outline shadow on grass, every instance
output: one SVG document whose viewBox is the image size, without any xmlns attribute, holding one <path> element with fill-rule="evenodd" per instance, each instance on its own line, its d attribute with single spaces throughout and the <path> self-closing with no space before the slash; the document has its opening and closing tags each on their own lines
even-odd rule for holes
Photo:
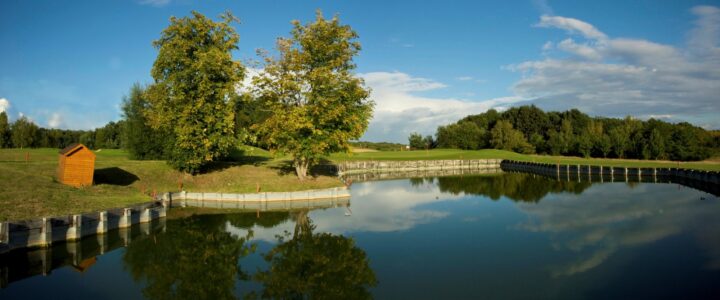
<svg viewBox="0 0 720 300">
<path fill-rule="evenodd" d="M 205 174 L 220 171 L 222 171 L 231 167 L 238 166 L 248 165 L 259 166 L 271 160 L 271 158 L 263 156 L 255 155 L 250 155 L 241 149 L 233 149 L 227 156 L 218 161 L 212 162 L 203 167 L 199 174 Z"/>
<path fill-rule="evenodd" d="M 315 178 L 319 176 L 337 176 L 337 167 L 329 160 L 325 159 L 321 159 L 318 163 L 311 167 L 308 171 L 308 175 Z M 279 175 L 295 175 L 296 173 L 295 169 L 291 160 L 283 162 L 277 166 L 270 167 L 277 170 Z"/>
<path fill-rule="evenodd" d="M 94 180 L 95 184 L 103 184 L 124 186 L 128 186 L 140 179 L 136 175 L 126 171 L 117 167 L 109 167 L 111 168 L 96 169 L 94 172 Z"/>
</svg>

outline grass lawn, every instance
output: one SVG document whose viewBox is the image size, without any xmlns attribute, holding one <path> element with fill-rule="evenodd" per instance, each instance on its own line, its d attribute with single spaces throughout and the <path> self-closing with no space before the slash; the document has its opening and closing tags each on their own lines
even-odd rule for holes
<svg viewBox="0 0 720 300">
<path fill-rule="evenodd" d="M 216 163 L 211 172 L 195 176 L 186 175 L 173 170 L 163 161 L 137 161 L 128 159 L 126 152 L 121 150 L 101 150 L 96 152 L 95 179 L 96 185 L 84 188 L 73 188 L 56 182 L 55 177 L 58 161 L 58 149 L 0 149 L 0 220 L 17 220 L 47 216 L 55 216 L 120 207 L 130 204 L 151 201 L 150 195 L 154 192 L 178 191 L 181 182 L 184 190 L 194 192 L 225 192 L 246 193 L 255 192 L 258 184 L 262 191 L 293 191 L 334 187 L 343 185 L 335 176 L 319 176 L 302 182 L 297 179 L 285 158 L 273 158 L 267 151 L 248 147 L 241 153 L 235 153 L 229 162 Z M 29 162 L 25 161 L 25 153 L 29 153 Z"/>
<path fill-rule="evenodd" d="M 201 175 L 191 176 L 173 170 L 163 161 L 137 161 L 128 159 L 126 152 L 121 150 L 101 150 L 96 152 L 95 185 L 84 188 L 74 188 L 57 183 L 54 176 L 58 165 L 58 149 L 0 149 L 0 220 L 17 220 L 47 216 L 57 216 L 120 207 L 131 204 L 149 201 L 152 192 L 178 191 L 181 182 L 184 190 L 194 192 L 207 192 L 248 193 L 255 192 L 258 185 L 262 191 L 291 191 L 326 188 L 340 186 L 341 182 L 333 176 L 321 175 L 303 182 L 297 179 L 286 157 L 275 157 L 261 149 L 246 147 L 233 154 L 227 162 L 220 162 L 213 165 L 211 171 Z M 636 167 L 680 167 L 694 169 L 720 171 L 720 161 L 716 159 L 702 162 L 681 162 L 604 159 L 588 159 L 573 157 L 526 155 L 491 149 L 472 151 L 449 149 L 435 149 L 428 151 L 356 152 L 330 155 L 329 159 L 338 162 L 353 160 L 431 160 L 454 159 L 505 159 L 549 163 Z M 25 153 L 29 154 L 29 161 L 25 161 Z"/>
<path fill-rule="evenodd" d="M 491 149 L 477 150 L 471 151 L 467 150 L 449 149 L 435 149 L 427 151 L 423 150 L 411 151 L 373 152 L 368 152 L 333 154 L 329 159 L 340 162 L 344 161 L 375 160 L 435 160 L 458 159 L 506 159 L 529 162 L 591 165 L 631 167 L 678 167 L 692 169 L 714 171 L 720 171 L 720 161 L 713 159 L 705 161 L 695 162 L 680 162 L 645 160 L 619 159 L 585 158 L 561 156 L 537 155 L 527 155 L 501 150 Z"/>
</svg>

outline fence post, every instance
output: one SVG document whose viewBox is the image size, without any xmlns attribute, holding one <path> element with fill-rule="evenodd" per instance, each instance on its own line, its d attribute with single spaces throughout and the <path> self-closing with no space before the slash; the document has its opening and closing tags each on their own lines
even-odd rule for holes
<svg viewBox="0 0 720 300">
<path fill-rule="evenodd" d="M 41 235 L 41 246 L 46 247 L 51 245 L 52 243 L 52 223 L 50 218 L 42 218 Z"/>
<path fill-rule="evenodd" d="M 146 207 L 144 208 L 143 208 L 140 214 L 140 218 L 139 222 L 142 223 L 150 222 L 151 219 L 150 214 L 150 209 Z"/>
<path fill-rule="evenodd" d="M 119 221 L 119 223 L 118 227 L 121 228 L 126 228 L 131 226 L 132 224 L 131 216 L 132 214 L 132 209 L 128 208 L 123 208 L 123 213 Z"/>
<path fill-rule="evenodd" d="M 107 219 L 107 213 L 106 211 L 103 211 L 99 212 L 99 217 L 98 221 L 97 232 L 98 234 L 102 234 L 106 233 L 108 228 Z"/>
<path fill-rule="evenodd" d="M 72 215 L 71 218 L 71 226 L 68 230 L 67 235 L 67 240 L 70 241 L 78 240 L 82 238 L 82 216 L 80 215 Z"/>
</svg>

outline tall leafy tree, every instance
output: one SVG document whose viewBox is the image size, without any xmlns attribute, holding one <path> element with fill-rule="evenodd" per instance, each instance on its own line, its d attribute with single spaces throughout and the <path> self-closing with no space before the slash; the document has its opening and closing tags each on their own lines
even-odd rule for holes
<svg viewBox="0 0 720 300">
<path fill-rule="evenodd" d="M 362 47 L 356 40 L 358 36 L 350 26 L 341 24 L 337 16 L 327 21 L 319 10 L 314 22 L 304 25 L 297 21 L 292 21 L 293 27 L 290 38 L 278 38 L 277 45 L 278 57 L 264 56 L 265 63 L 264 72 L 253 79 L 256 89 L 255 93 L 273 113 L 255 128 L 261 139 L 273 150 L 292 155 L 294 168 L 300 180 L 304 179 L 310 166 L 322 156 L 334 152 L 349 150 L 349 140 L 360 138 L 367 128 L 372 113 L 373 103 L 368 99 L 369 91 L 364 87 L 362 79 L 355 76 L 353 72 L 356 67 L 352 59 Z"/>
<path fill-rule="evenodd" d="M 149 104 L 145 94 L 145 90 L 141 85 L 136 83 L 131 88 L 129 94 L 123 98 L 122 106 L 124 121 L 122 125 L 122 142 L 123 146 L 130 154 L 133 159 L 143 160 L 160 159 L 166 159 L 173 143 L 172 134 L 168 129 L 155 129 L 150 126 L 144 112 Z"/>
<path fill-rule="evenodd" d="M 240 62 L 233 60 L 231 51 L 238 48 L 239 36 L 231 25 L 237 19 L 229 12 L 222 15 L 222 21 L 216 22 L 193 10 L 192 17 L 171 18 L 169 26 L 161 32 L 161 37 L 153 43 L 159 51 L 151 72 L 155 83 L 148 88 L 147 95 L 149 105 L 146 114 L 153 128 L 172 131 L 174 137 L 173 150 L 168 161 L 177 169 L 195 174 L 210 162 L 226 155 L 236 142 L 235 129 L 235 108 L 232 102 L 237 84 L 244 78 L 245 70 Z"/>
<path fill-rule="evenodd" d="M 10 128 L 8 120 L 7 114 L 4 110 L 3 112 L 0 112 L 0 148 L 4 148 L 9 146 L 10 142 Z"/>
<path fill-rule="evenodd" d="M 11 137 L 12 143 L 14 147 L 19 148 L 31 147 L 37 138 L 37 134 L 39 129 L 37 125 L 27 118 L 28 117 L 23 116 L 15 121 L 11 126 Z"/>
</svg>

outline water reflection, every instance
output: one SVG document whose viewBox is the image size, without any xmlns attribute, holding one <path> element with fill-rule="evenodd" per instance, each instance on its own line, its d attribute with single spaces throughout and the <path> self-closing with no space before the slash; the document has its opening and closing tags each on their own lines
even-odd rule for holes
<svg viewBox="0 0 720 300">
<path fill-rule="evenodd" d="M 645 245 L 680 234 L 693 236 L 698 245 L 706 249 L 709 260 L 705 267 L 716 269 L 720 266 L 720 219 L 715 216 L 720 206 L 717 201 L 703 201 L 705 193 L 697 192 L 687 192 L 683 187 L 667 184 L 641 184 L 629 185 L 616 183 L 591 188 L 585 191 L 581 197 L 558 194 L 545 198 L 543 205 L 518 204 L 519 208 L 530 216 L 529 220 L 519 225 L 518 228 L 534 232 L 550 234 L 556 249 L 567 249 L 577 254 L 578 259 L 553 269 L 554 276 L 566 276 L 585 272 L 597 267 L 620 249 Z"/>
<path fill-rule="evenodd" d="M 491 176 L 441 177 L 437 178 L 440 191 L 456 194 L 462 193 L 489 197 L 490 199 L 497 200 L 502 197 L 506 197 L 515 201 L 528 202 L 538 202 L 548 194 L 553 193 L 569 192 L 578 195 L 591 186 L 592 182 L 560 181 L 552 181 L 536 175 L 517 173 L 506 173 L 501 175 Z"/>
<path fill-rule="evenodd" d="M 223 230 L 227 221 L 232 222 L 237 218 L 233 215 L 205 215 L 168 221 L 167 231 L 153 235 L 149 238 L 131 243 L 127 248 L 123 260 L 128 271 L 137 282 L 145 282 L 142 295 L 149 299 L 225 299 L 234 297 L 234 288 L 237 280 L 247 280 L 249 276 L 238 263 L 239 260 L 254 251 L 255 247 L 247 242 L 251 235 L 239 238 Z"/>
<path fill-rule="evenodd" d="M 328 233 L 313 233 L 315 227 L 309 217 L 307 211 L 301 211 L 296 213 L 294 217 L 296 225 L 291 239 L 284 241 L 291 235 L 280 236 L 278 245 L 264 255 L 264 259 L 269 263 L 269 268 L 256 274 L 253 278 L 264 285 L 260 294 L 262 298 L 292 299 L 368 299 L 372 298 L 368 288 L 377 284 L 377 280 L 373 271 L 369 266 L 368 259 L 364 251 L 356 246 L 353 239 Z"/>
<path fill-rule="evenodd" d="M 356 299 L 371 298 L 367 288 L 376 284 L 375 275 L 370 268 L 364 251 L 357 247 L 351 238 L 327 233 L 313 233 L 315 227 L 309 217 L 307 210 L 284 212 L 267 212 L 258 217 L 255 213 L 218 214 L 200 215 L 168 221 L 168 229 L 164 232 L 159 232 L 129 245 L 123 258 L 123 262 L 136 282 L 145 284 L 142 295 L 149 299 L 219 299 L 234 298 L 238 292 L 245 298 L 293 298 Z M 293 232 L 280 233 L 276 230 L 276 245 L 262 256 L 269 266 L 266 270 L 243 269 L 242 265 L 245 257 L 257 252 L 257 241 L 253 239 L 253 228 L 272 228 L 287 221 L 295 224 Z M 259 291 L 250 290 L 237 291 L 237 284 L 241 281 L 259 283 L 263 288 Z"/>
<path fill-rule="evenodd" d="M 307 208 L 258 213 L 172 209 L 164 228 L 124 237 L 113 233 L 108 243 L 119 250 L 105 255 L 99 254 L 115 248 L 87 249 L 85 241 L 81 250 L 63 247 L 33 254 L 33 262 L 12 262 L 1 257 L 2 266 L 23 264 L 38 275 L 48 266 L 72 266 L 87 273 L 57 271 L 30 284 L 11 284 L 0 292 L 0 298 L 36 298 L 79 293 L 78 298 L 102 297 L 163 299 L 168 298 L 372 298 L 552 298 L 712 298 L 720 292 L 720 220 L 716 217 L 720 204 L 716 196 L 675 184 L 635 183 L 598 183 L 581 180 L 557 181 L 530 174 L 505 173 L 492 176 L 485 175 L 411 179 L 355 183 L 352 187 L 352 215 L 347 215 L 349 202 L 316 209 Z M 90 294 L 82 276 L 110 276 L 129 295 Z M 10 275 L 20 282 L 24 276 Z"/>
</svg>

